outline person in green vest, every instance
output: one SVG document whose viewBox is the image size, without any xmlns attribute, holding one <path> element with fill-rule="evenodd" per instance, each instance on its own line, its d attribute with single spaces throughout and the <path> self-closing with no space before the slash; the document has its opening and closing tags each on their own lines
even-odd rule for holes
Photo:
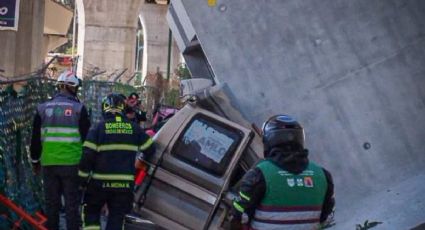
<svg viewBox="0 0 425 230">
<path fill-rule="evenodd" d="M 276 115 L 267 120 L 262 126 L 265 159 L 256 164 L 254 168 L 250 169 L 242 178 L 237 196 L 233 202 L 232 217 L 230 229 L 259 229 L 263 230 L 300 229 L 318 229 L 328 218 L 333 212 L 335 203 L 334 196 L 334 187 L 331 174 L 325 169 L 308 160 L 308 150 L 304 148 L 304 131 L 300 124 L 292 117 L 285 115 Z"/>
<path fill-rule="evenodd" d="M 77 94 L 80 83 L 80 81 L 73 71 L 65 70 L 58 78 L 56 85 L 58 89 L 58 93 L 51 99 L 39 105 L 38 105 L 34 119 L 30 150 L 33 169 L 37 175 L 42 168 L 42 174 L 45 199 L 45 212 L 48 219 L 46 225 L 46 229 L 59 229 L 59 217 L 61 205 L 61 196 L 63 195 L 65 202 L 66 225 L 68 230 L 77 230 L 80 228 L 79 207 L 80 200 L 78 188 L 79 184 L 78 167 L 82 153 L 82 146 L 90 127 L 90 119 L 86 108 L 78 99 Z"/>
</svg>

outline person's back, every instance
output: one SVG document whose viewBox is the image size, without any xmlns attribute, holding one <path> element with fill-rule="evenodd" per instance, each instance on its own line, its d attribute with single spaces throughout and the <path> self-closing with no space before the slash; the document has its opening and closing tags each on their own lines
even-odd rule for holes
<svg viewBox="0 0 425 230">
<path fill-rule="evenodd" d="M 38 106 L 33 125 L 33 131 L 30 150 L 33 167 L 38 174 L 40 163 L 43 170 L 43 181 L 46 204 L 47 226 L 50 229 L 58 229 L 59 225 L 59 212 L 61 205 L 61 194 L 65 199 L 65 208 L 67 228 L 70 230 L 79 229 L 80 220 L 78 210 L 79 197 L 78 188 L 78 166 L 81 156 L 81 147 L 90 126 L 90 123 L 87 111 L 76 96 L 79 85 L 79 80 L 72 71 L 66 71 L 58 78 L 57 85 L 59 92 L 52 99 Z"/>
<path fill-rule="evenodd" d="M 81 157 L 81 146 L 82 148 L 81 136 L 79 132 L 79 126 L 80 114 L 83 106 L 74 96 L 64 93 L 59 93 L 53 97 L 53 99 L 38 106 L 37 111 L 41 120 L 41 130 L 42 146 L 41 163 L 43 166 L 52 165 L 74 165 L 78 164 Z"/>
<path fill-rule="evenodd" d="M 241 182 L 238 198 L 233 203 L 233 229 L 240 223 L 252 229 L 317 229 L 320 223 L 324 223 L 333 210 L 334 205 L 332 177 L 328 171 L 308 160 L 308 150 L 304 149 L 304 133 L 302 127 L 294 120 L 287 116 L 279 115 L 271 118 L 263 125 L 263 132 L 264 154 L 266 159 L 260 162 L 244 176 Z"/>
<path fill-rule="evenodd" d="M 106 229 L 109 230 L 121 229 L 123 221 L 124 215 L 130 211 L 132 206 L 136 155 L 140 150 L 143 154 L 150 155 L 154 150 L 152 140 L 144 133 L 138 125 L 127 119 L 123 113 L 124 107 L 124 101 L 122 97 L 116 94 L 112 94 L 105 98 L 101 108 L 104 112 L 104 119 L 91 129 L 83 146 L 83 156 L 80 162 L 78 175 L 82 178 L 82 183 L 88 183 L 85 198 L 83 229 L 92 229 L 100 227 L 100 212 L 105 203 L 109 210 L 109 214 Z M 143 156 L 139 155 L 138 159 Z"/>
<path fill-rule="evenodd" d="M 124 116 L 109 114 L 105 116 L 104 120 L 100 121 L 93 129 L 96 135 L 94 140 L 91 132 L 84 145 L 85 147 L 92 148 L 96 148 L 97 152 L 95 161 L 93 160 L 91 171 L 93 172 L 92 181 L 95 185 L 104 190 L 123 191 L 123 188 L 128 188 L 124 190 L 131 190 L 133 187 L 133 181 L 135 170 L 134 165 L 137 153 L 144 142 L 141 137 L 145 135 L 139 126 L 132 122 Z M 115 183 L 119 180 L 121 184 Z M 152 142 L 150 138 L 148 142 Z"/>
</svg>

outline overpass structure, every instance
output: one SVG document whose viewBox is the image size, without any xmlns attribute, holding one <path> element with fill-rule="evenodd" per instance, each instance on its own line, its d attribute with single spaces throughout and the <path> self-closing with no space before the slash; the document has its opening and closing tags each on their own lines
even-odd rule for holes
<svg viewBox="0 0 425 230">
<path fill-rule="evenodd" d="M 420 0 L 406 1 L 367 0 L 319 1 L 246 0 L 242 1 L 220 0 L 210 2 L 194 0 L 172 0 L 167 17 L 174 36 L 194 76 L 211 79 L 218 83 L 226 83 L 233 94 L 237 106 L 249 121 L 259 125 L 269 116 L 279 113 L 292 114 L 305 126 L 307 146 L 310 150 L 310 158 L 332 171 L 336 188 L 336 224 L 333 229 L 351 229 L 367 220 L 384 222 L 376 229 L 408 229 L 425 221 L 425 183 L 425 64 L 425 2 Z"/>
<path fill-rule="evenodd" d="M 78 60 L 77 74 L 87 79 L 94 73 L 103 71 L 105 76 L 112 76 L 122 72 L 122 80 L 126 82 L 138 71 L 143 70 L 142 77 L 158 73 L 164 77 L 173 73 L 181 61 L 180 53 L 175 42 L 172 38 L 165 17 L 167 10 L 167 1 L 122 0 L 124 1 L 98 0 L 20 0 L 17 30 L 0 30 L 0 49 L 4 51 L 0 57 L 0 67 L 3 71 L 2 75 L 11 78 L 16 76 L 28 74 L 40 68 L 47 53 L 68 41 L 67 35 L 69 30 L 72 30 L 72 10 L 68 6 L 75 6 L 76 20 L 75 40 Z M 136 46 L 137 32 L 143 39 L 143 45 Z M 136 69 L 136 58 L 141 59 L 142 68 Z M 136 49 L 143 49 L 143 54 L 136 56 Z M 67 2 L 67 8 L 56 2 Z"/>
<path fill-rule="evenodd" d="M 138 24 L 142 26 L 143 42 L 143 55 L 139 58 L 143 59 L 143 77 L 149 74 L 161 73 L 164 77 L 169 67 L 173 70 L 180 63 L 180 54 L 175 43 L 170 39 L 169 29 L 166 22 L 165 17 L 167 10 L 167 4 L 161 4 L 149 3 L 139 0 L 109 1 L 87 0 L 76 0 L 78 20 L 78 57 L 80 57 L 77 72 L 82 76 L 87 76 L 88 72 L 96 68 L 98 72 L 105 71 L 107 75 L 117 71 L 127 70 L 124 74 L 123 80 L 126 80 L 133 75 L 136 63 L 136 41 L 138 28 Z M 168 53 L 171 55 L 169 64 L 168 61 Z M 170 52 L 167 51 L 170 45 Z"/>
</svg>

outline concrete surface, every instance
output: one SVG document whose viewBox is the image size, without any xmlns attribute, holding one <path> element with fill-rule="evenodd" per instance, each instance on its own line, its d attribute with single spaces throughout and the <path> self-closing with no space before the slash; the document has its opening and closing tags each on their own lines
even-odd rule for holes
<svg viewBox="0 0 425 230">
<path fill-rule="evenodd" d="M 1 73 L 7 77 L 11 77 L 29 73 L 37 70 L 41 68 L 44 59 L 43 46 L 44 14 L 45 0 L 20 0 L 20 8 L 18 24 L 18 31 L 14 31 L 4 30 L 0 31 L 0 68 L 6 71 Z"/>
<path fill-rule="evenodd" d="M 80 62 L 79 71 L 85 76 L 96 67 L 101 71 L 107 71 L 107 74 L 111 74 L 115 71 L 121 71 L 127 68 L 128 69 L 122 78 L 124 80 L 133 74 L 135 61 L 136 32 L 138 15 L 141 4 L 140 0 L 125 0 L 121 1 L 101 0 L 87 0 L 83 1 L 76 1 L 78 11 L 78 15 L 85 18 L 79 19 L 79 28 L 78 44 L 85 44 L 79 47 L 78 54 L 84 57 Z"/>
<path fill-rule="evenodd" d="M 110 0 L 77 0 L 78 20 L 78 53 L 80 60 L 77 73 L 86 76 L 97 67 L 99 72 L 106 71 L 105 75 L 110 75 L 121 70 L 128 69 L 122 78 L 123 82 L 133 75 L 135 67 L 136 49 L 136 36 L 138 19 L 142 21 L 145 42 L 144 69 L 143 77 L 150 73 L 167 73 L 168 49 L 168 34 L 169 30 L 165 18 L 167 7 L 166 5 L 147 4 L 145 1 L 135 0 L 114 1 Z M 171 72 L 176 67 L 180 59 L 179 52 L 175 51 L 175 46 L 174 44 Z"/>
<path fill-rule="evenodd" d="M 333 173 L 336 189 L 336 224 L 332 229 L 351 229 L 366 220 L 383 222 L 377 229 L 408 229 L 425 222 L 424 201 L 425 142 L 425 1 L 417 0 L 406 1 L 400 0 L 327 0 L 317 1 L 247 0 L 241 1 L 217 0 L 217 6 L 209 7 L 207 1 L 189 0 L 172 0 L 173 15 L 169 16 L 170 26 L 180 49 L 186 56 L 196 49 L 206 57 L 186 58 L 191 71 L 196 70 L 200 77 L 213 77 L 216 82 L 228 83 L 245 117 L 259 126 L 268 117 L 277 113 L 293 114 L 304 126 L 311 158 L 324 166 Z M 199 42 L 201 49 L 193 45 L 193 41 Z M 206 63 L 204 68 L 198 68 L 199 63 Z"/>
<path fill-rule="evenodd" d="M 140 12 L 140 18 L 143 28 L 144 44 L 143 71 L 142 75 L 144 78 L 148 74 L 154 74 L 158 72 L 165 78 L 167 73 L 169 33 L 169 27 L 165 17 L 167 12 L 168 6 L 166 5 L 151 4 L 143 3 Z M 174 41 L 172 39 L 171 62 L 171 74 L 180 62 L 180 53 Z"/>
</svg>

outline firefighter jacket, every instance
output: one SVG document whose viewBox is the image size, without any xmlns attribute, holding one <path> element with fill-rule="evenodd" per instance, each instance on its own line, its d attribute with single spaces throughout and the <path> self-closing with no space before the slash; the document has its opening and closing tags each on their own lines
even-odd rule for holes
<svg viewBox="0 0 425 230">
<path fill-rule="evenodd" d="M 41 165 L 45 166 L 56 165 L 78 165 L 82 154 L 81 150 L 82 144 L 90 127 L 90 123 L 86 108 L 76 97 L 65 93 L 59 93 L 50 100 L 39 105 L 34 120 L 32 137 L 30 149 L 31 153 L 31 158 L 33 163 L 38 163 L 41 156 Z"/>
<path fill-rule="evenodd" d="M 257 164 L 255 168 L 249 170 L 242 180 L 238 196 L 233 203 L 233 213 L 236 221 L 240 222 L 243 215 L 247 216 L 249 220 L 242 220 L 245 224 L 249 224 L 251 229 L 314 229 L 318 228 L 319 224 L 325 221 L 334 208 L 333 185 L 331 174 L 326 170 L 312 162 L 308 161 L 306 153 L 301 159 L 285 157 L 271 159 L 269 158 Z M 288 162 L 291 166 L 287 166 Z M 297 165 L 301 167 L 293 167 Z"/>
<path fill-rule="evenodd" d="M 92 185 L 97 189 L 117 191 L 125 191 L 132 190 L 134 185 L 135 166 L 136 155 L 141 151 L 140 155 L 148 156 L 152 155 L 154 151 L 154 147 L 152 139 L 144 133 L 138 125 L 130 121 L 125 117 L 108 113 L 105 118 L 89 131 L 87 138 L 83 145 L 83 155 L 79 167 L 79 174 L 83 182 L 90 178 L 90 183 L 89 188 Z"/>
</svg>

